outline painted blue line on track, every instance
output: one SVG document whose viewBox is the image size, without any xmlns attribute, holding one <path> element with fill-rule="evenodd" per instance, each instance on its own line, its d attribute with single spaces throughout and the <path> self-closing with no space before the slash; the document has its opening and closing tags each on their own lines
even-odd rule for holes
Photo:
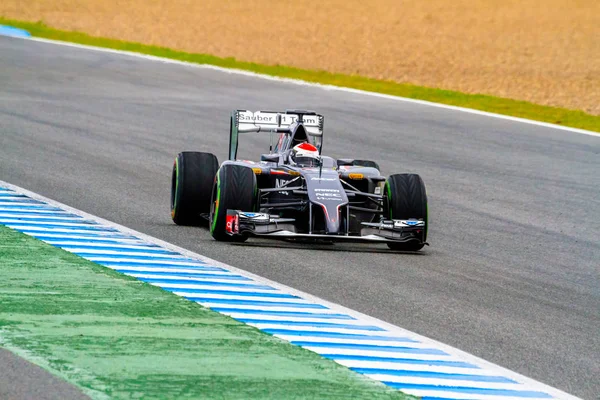
<svg viewBox="0 0 600 400">
<path fill-rule="evenodd" d="M 450 380 L 458 380 L 480 382 L 509 383 L 513 383 L 517 384 L 517 382 L 508 378 L 500 376 L 465 374 L 447 373 L 441 373 L 428 371 L 398 370 L 371 368 L 351 368 L 350 369 L 362 374 L 379 374 L 395 376 L 404 376 L 413 377 L 430 378 Z"/>
<path fill-rule="evenodd" d="M 128 269 L 128 267 L 135 267 L 151 269 L 157 269 L 161 268 L 168 269 L 184 269 L 200 271 L 211 272 L 229 272 L 219 267 L 203 265 L 196 265 L 192 266 L 184 265 L 172 265 L 168 264 L 154 265 L 141 265 L 137 263 L 130 265 L 123 265 L 124 263 L 119 265 L 115 268 L 111 268 L 120 272 L 127 273 L 143 273 L 139 271 Z M 176 275 L 178 272 L 172 272 L 171 275 Z M 104 263 L 101 265 L 110 265 L 110 263 Z M 148 271 L 149 274 L 153 274 L 155 272 Z M 237 276 L 235 275 L 226 275 L 229 276 Z M 246 279 L 250 280 L 249 278 Z"/>
<path fill-rule="evenodd" d="M 25 231 L 29 228 L 35 228 L 72 230 L 82 230 L 100 232 L 106 232 L 115 233 L 119 232 L 118 230 L 104 226 L 100 225 L 87 224 L 69 225 L 47 224 L 29 224 L 25 222 L 13 222 L 5 223 L 0 220 L 0 222 L 7 226 L 12 227 L 18 226 L 19 227 L 27 227 L 24 229 L 18 227 L 18 230 Z"/>
<path fill-rule="evenodd" d="M 237 296 L 258 297 L 281 298 L 297 298 L 299 297 L 284 293 L 256 292 L 251 292 L 233 291 L 213 289 L 190 289 L 168 288 L 163 289 L 173 292 L 188 293 L 217 294 Z M 257 313 L 256 311 L 253 313 Z M 259 313 L 262 315 L 263 313 Z"/>
<path fill-rule="evenodd" d="M 480 388 L 476 388 L 460 386 L 448 386 L 421 384 L 400 383 L 383 381 L 383 383 L 391 387 L 402 390 L 403 389 L 429 390 L 434 391 L 443 391 L 467 394 L 493 395 L 498 396 L 507 396 L 529 398 L 540 398 L 545 399 L 553 397 L 546 393 L 537 391 L 503 389 Z"/>
<path fill-rule="evenodd" d="M 81 247 L 85 246 L 88 243 L 93 243 L 103 245 L 103 244 L 108 245 L 122 244 L 132 246 L 142 246 L 155 249 L 162 249 L 161 247 L 154 245 L 141 242 L 137 243 L 129 243 L 121 241 L 123 240 L 138 240 L 132 237 L 119 237 L 113 238 L 106 236 L 92 235 L 82 234 L 77 236 L 85 235 L 85 238 L 71 238 L 67 237 L 59 238 L 47 235 L 37 235 L 36 233 L 35 237 L 48 243 L 58 247 L 61 246 L 80 247 L 79 243 L 81 243 Z M 75 243 L 71 245 L 64 245 L 60 243 L 73 242 Z"/>
<path fill-rule="evenodd" d="M 272 302 L 262 301 L 246 300 L 226 299 L 222 299 L 206 298 L 199 296 L 183 296 L 190 300 L 202 303 L 232 304 L 253 306 L 272 307 L 306 308 L 311 309 L 328 309 L 324 306 L 319 304 L 302 303 L 288 302 Z"/>
<path fill-rule="evenodd" d="M 21 232 L 27 233 L 41 240 L 48 241 L 56 241 L 58 240 L 63 241 L 67 240 L 72 241 L 82 240 L 83 241 L 89 241 L 92 239 L 96 243 L 103 241 L 107 243 L 115 243 L 115 240 L 133 240 L 138 241 L 138 245 L 143 243 L 139 238 L 118 233 L 105 234 L 91 233 L 79 233 L 75 234 L 69 233 L 43 231 L 25 228 L 20 229 Z M 68 235 L 75 235 L 83 239 L 72 238 Z M 60 235 L 62 237 L 57 237 L 56 235 Z M 112 241 L 108 239 L 114 239 Z M 125 243 L 124 241 L 119 243 Z"/>
<path fill-rule="evenodd" d="M 319 332 L 285 329 L 273 329 L 269 328 L 262 331 L 275 335 L 302 336 L 310 337 L 333 338 L 361 340 L 375 340 L 384 342 L 387 341 L 394 341 L 410 343 L 420 343 L 416 341 L 405 337 L 381 336 L 376 336 L 356 334 L 331 332 Z"/>
<path fill-rule="evenodd" d="M 91 259 L 98 258 L 114 260 L 118 261 L 120 259 L 147 261 L 151 262 L 154 261 L 187 262 L 194 263 L 197 261 L 196 260 L 182 257 L 164 256 L 139 255 L 117 254 L 108 254 L 90 253 L 83 251 L 82 252 L 76 251 L 71 251 L 72 253 L 77 255 L 83 258 L 87 258 Z M 124 253 L 128 252 L 127 249 L 121 249 L 123 248 L 114 251 L 119 251 Z M 110 261 L 108 260 L 102 260 L 105 261 Z"/>
<path fill-rule="evenodd" d="M 145 248 L 123 247 L 114 247 L 114 243 L 103 246 L 91 246 L 75 244 L 68 244 L 52 243 L 48 242 L 58 248 L 59 247 L 68 251 L 75 253 L 73 250 L 77 249 L 84 250 L 96 250 L 121 252 L 140 253 L 151 253 L 159 255 L 165 255 L 181 256 L 181 254 L 171 251 L 165 250 L 159 247 L 157 248 Z M 99 256 L 103 256 L 103 254 L 96 254 Z"/>
<path fill-rule="evenodd" d="M 333 342 L 329 343 L 323 342 L 293 341 L 291 342 L 294 344 L 304 347 L 312 347 L 333 348 L 355 350 L 390 352 L 394 352 L 416 354 L 439 355 L 448 355 L 447 353 L 439 349 L 427 348 L 417 348 L 397 346 L 385 346 L 371 345 L 348 343 L 337 343 Z"/>
<path fill-rule="evenodd" d="M 4 25 L 0 25 L 0 36 L 22 37 L 29 37 L 32 35 L 24 29 L 16 28 L 12 26 Z"/>
<path fill-rule="evenodd" d="M 30 206 L 6 205 L 0 205 L 0 213 L 9 213 L 17 215 L 17 214 L 25 216 L 28 215 L 40 215 L 71 216 L 82 217 L 75 214 L 69 213 L 61 209 L 57 208 L 50 207 Z"/>
<path fill-rule="evenodd" d="M 442 366 L 459 368 L 480 369 L 480 367 L 470 363 L 459 361 L 433 360 L 423 360 L 408 358 L 402 358 L 384 357 L 360 355 L 351 355 L 329 354 L 320 353 L 320 356 L 334 360 L 359 361 L 382 362 L 402 364 L 421 365 Z"/>
<path fill-rule="evenodd" d="M 302 318 L 312 318 L 335 319 L 356 320 L 356 318 L 343 314 L 335 314 L 321 313 L 307 312 L 285 311 L 260 311 L 244 309 L 224 307 L 211 307 L 212 310 L 223 313 L 258 314 L 262 315 L 275 316 L 282 316 Z"/>
<path fill-rule="evenodd" d="M 36 218 L 35 221 L 31 218 L 27 218 L 21 219 L 17 217 L 0 217 L 0 223 L 7 222 L 15 224 L 16 222 L 20 225 L 27 225 L 42 226 L 46 224 L 41 224 L 38 222 L 46 222 L 50 225 L 54 225 L 65 226 L 59 224 L 70 224 L 85 225 L 102 226 L 94 221 L 83 219 L 81 216 L 80 219 L 60 220 L 49 218 Z"/>
<path fill-rule="evenodd" d="M 0 214 L 6 214 L 11 216 L 9 217 L 0 217 L 3 218 L 15 218 L 23 220 L 32 220 L 39 221 L 45 217 L 53 217 L 70 218 L 74 220 L 81 221 L 83 217 L 73 214 L 53 212 L 43 212 L 31 210 L 16 211 L 4 211 L 0 210 Z M 38 218 L 32 218 L 31 217 L 39 216 Z M 59 221 L 56 219 L 51 219 L 54 221 Z M 30 217 L 30 218 L 21 218 L 23 217 Z M 64 220 L 67 222 L 70 220 Z"/>
<path fill-rule="evenodd" d="M 37 225 L 42 225 L 37 222 L 45 222 L 56 225 L 62 224 L 68 224 L 87 225 L 102 226 L 96 222 L 81 218 L 82 219 L 67 219 L 45 218 L 35 218 L 35 224 L 32 218 L 6 217 L 0 217 L 0 223 L 9 222 L 7 223 L 23 225 L 25 224 L 39 226 Z M 66 226 L 74 226 L 72 225 L 66 225 Z M 65 226 L 65 225 L 60 225 L 61 226 Z"/>
<path fill-rule="evenodd" d="M 15 192 L 0 192 L 0 198 L 3 197 L 16 197 L 25 198 L 29 199 L 29 197 Z"/>
<path fill-rule="evenodd" d="M 31 35 L 28 31 L 10 26 L 4 25 L 0 25 L 0 36 L 20 37 L 24 38 L 32 36 Z"/>
<path fill-rule="evenodd" d="M 358 325 L 337 323 L 323 322 L 298 321 L 280 320 L 266 320 L 260 319 L 238 318 L 234 318 L 240 321 L 245 323 L 266 324 L 281 325 L 296 326 L 303 326 L 322 327 L 327 328 L 350 329 L 362 331 L 384 331 L 382 328 L 374 326 Z M 293 342 L 291 343 L 298 344 Z"/>
<path fill-rule="evenodd" d="M 129 274 L 134 274 L 150 276 L 162 276 L 185 277 L 208 278 L 241 281 L 253 281 L 246 277 L 239 275 L 233 275 L 211 274 L 210 273 L 204 274 L 199 272 L 197 273 L 168 272 L 141 271 L 122 269 L 115 269 L 119 272 Z M 207 269 L 206 272 L 214 272 L 214 270 Z M 180 289 L 183 290 L 194 290 L 192 289 Z M 192 283 L 197 281 L 191 281 Z"/>
<path fill-rule="evenodd" d="M 187 264 L 179 264 L 173 263 L 171 264 L 163 262 L 164 263 L 153 262 L 141 260 L 124 261 L 116 260 L 112 260 L 108 261 L 94 261 L 100 264 L 106 266 L 118 268 L 127 267 L 146 267 L 169 268 L 188 268 L 198 267 L 200 268 L 208 266 L 200 261 L 196 261 L 195 263 L 188 262 Z M 213 268 L 219 268 L 217 267 L 210 267 Z"/>
<path fill-rule="evenodd" d="M 420 397 L 420 400 L 448 400 L 448 398 L 446 397 L 443 398 L 439 397 L 434 397 L 426 396 L 424 397 Z M 452 400 L 467 400 L 465 399 L 453 398 Z"/>
<path fill-rule="evenodd" d="M 4 198 L 0 199 L 0 202 L 4 203 L 5 202 L 11 203 L 14 204 L 19 204 L 19 203 L 31 205 L 32 204 L 37 204 L 44 205 L 47 203 L 30 198 L 26 197 L 22 197 L 24 198 L 14 199 Z"/>
<path fill-rule="evenodd" d="M 88 232 L 75 233 L 65 232 L 55 232 L 35 231 L 35 236 L 46 240 L 58 243 L 73 242 L 84 245 L 87 243 L 110 244 L 118 244 L 136 246 L 142 246 L 161 249 L 165 249 L 164 248 L 155 244 L 146 242 L 138 237 L 121 233 L 107 234 Z M 28 228 L 24 228 L 23 230 L 30 229 Z"/>
<path fill-rule="evenodd" d="M 268 290 L 276 290 L 276 289 L 266 285 L 253 284 L 249 283 L 241 283 L 219 282 L 207 280 L 181 280 L 173 279 L 173 280 L 161 278 L 161 279 L 148 278 L 144 278 L 138 277 L 137 279 L 148 283 L 169 284 L 200 284 L 208 286 L 213 286 L 246 288 L 250 288 Z M 249 282 L 254 282 L 250 280 Z"/>
<path fill-rule="evenodd" d="M 4 210 L 8 211 L 16 209 L 36 210 L 57 211 L 63 211 L 62 209 L 55 207 L 44 205 L 46 206 L 29 205 L 7 204 L 3 205 L 0 205 L 0 209 L 4 209 Z M 1 198 L 0 202 L 2 202 Z"/>
</svg>

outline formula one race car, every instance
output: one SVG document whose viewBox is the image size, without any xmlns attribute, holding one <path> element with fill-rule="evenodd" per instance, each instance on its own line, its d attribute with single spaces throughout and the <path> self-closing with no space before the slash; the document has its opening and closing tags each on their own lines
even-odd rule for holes
<svg viewBox="0 0 600 400">
<path fill-rule="evenodd" d="M 279 112 L 236 110 L 231 114 L 229 159 L 219 166 L 216 155 L 199 152 L 182 152 L 177 157 L 173 168 L 171 190 L 171 217 L 177 225 L 200 225 L 203 219 L 208 221 L 210 233 L 218 241 L 244 242 L 249 236 L 329 242 L 353 241 L 358 242 L 384 242 L 393 250 L 419 251 L 426 243 L 428 206 L 425 185 L 418 174 L 394 174 L 386 178 L 381 175 L 378 164 L 374 161 L 354 159 L 336 159 L 321 155 L 324 117 L 312 111 L 294 110 Z M 267 132 L 271 134 L 271 148 L 269 154 L 263 154 L 258 162 L 237 159 L 239 134 Z M 278 140 L 273 149 L 273 137 L 276 133 Z"/>
</svg>

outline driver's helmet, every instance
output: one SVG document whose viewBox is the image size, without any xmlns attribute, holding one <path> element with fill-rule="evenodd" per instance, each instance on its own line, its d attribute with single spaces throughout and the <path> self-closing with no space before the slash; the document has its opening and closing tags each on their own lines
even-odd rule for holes
<svg viewBox="0 0 600 400">
<path fill-rule="evenodd" d="M 297 145 L 292 149 L 291 158 L 294 163 L 299 166 L 304 167 L 314 167 L 318 166 L 319 162 L 319 153 L 317 147 L 309 143 L 302 143 Z"/>
</svg>

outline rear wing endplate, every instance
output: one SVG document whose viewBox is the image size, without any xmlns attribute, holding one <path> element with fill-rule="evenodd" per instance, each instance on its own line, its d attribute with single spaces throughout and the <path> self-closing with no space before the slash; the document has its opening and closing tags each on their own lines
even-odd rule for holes
<svg viewBox="0 0 600 400">
<path fill-rule="evenodd" d="M 264 132 L 279 133 L 290 132 L 293 125 L 301 121 L 306 130 L 307 134 L 314 136 L 323 136 L 324 116 L 311 111 L 299 110 L 287 110 L 284 112 L 264 111 L 234 110 L 231 115 L 230 130 L 230 145 L 229 160 L 235 160 L 237 155 L 239 133 Z"/>
</svg>

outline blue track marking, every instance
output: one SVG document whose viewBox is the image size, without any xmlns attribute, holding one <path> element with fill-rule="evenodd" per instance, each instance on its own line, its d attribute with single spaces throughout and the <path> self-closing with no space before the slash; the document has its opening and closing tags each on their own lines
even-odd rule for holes
<svg viewBox="0 0 600 400">
<path fill-rule="evenodd" d="M 1 198 L 0 201 L 0 205 L 20 204 L 29 205 L 39 205 L 44 206 L 46 203 L 36 200 L 29 198 L 16 199 L 10 198 Z"/>
<path fill-rule="evenodd" d="M 330 359 L 343 361 L 344 360 L 360 361 L 379 362 L 416 365 L 424 365 L 473 369 L 480 369 L 480 367 L 470 363 L 457 361 L 435 360 L 423 360 L 408 358 L 374 357 L 376 356 L 348 355 L 329 354 L 323 353 L 318 353 L 322 356 Z"/>
<path fill-rule="evenodd" d="M 153 248 L 129 247 L 114 247 L 114 243 L 103 246 L 97 246 L 75 245 L 70 244 L 68 245 L 53 243 L 49 241 L 47 242 L 75 254 L 75 250 L 89 251 L 90 250 L 104 251 L 123 252 L 148 253 L 152 253 L 157 255 L 168 256 L 166 255 L 175 256 L 180 256 L 179 253 L 162 249 L 158 247 Z"/>
<path fill-rule="evenodd" d="M 211 294 L 218 294 L 236 296 L 258 297 L 281 298 L 299 298 L 290 294 L 283 293 L 277 292 L 273 293 L 263 292 L 252 292 L 234 291 L 230 291 L 214 289 L 196 289 L 174 288 L 163 288 L 164 290 L 181 293 L 190 294 L 188 293 Z"/>
<path fill-rule="evenodd" d="M 10 214 L 10 218 L 18 218 L 24 221 L 28 219 L 38 221 L 42 218 L 47 217 L 58 217 L 62 218 L 83 219 L 83 218 L 74 214 L 64 213 L 59 213 L 55 211 L 43 210 L 29 210 L 7 211 L 0 209 L 0 213 L 5 219 Z"/>
<path fill-rule="evenodd" d="M 204 276 L 206 272 L 227 272 L 223 268 L 204 265 L 177 265 L 169 264 L 153 265 L 134 263 L 118 263 L 113 269 L 123 273 L 135 273 L 142 274 L 140 273 L 153 274 L 160 273 L 169 271 L 158 271 L 159 269 L 172 270 L 177 271 L 183 269 L 193 271 L 197 271 Z M 215 276 L 221 276 L 240 277 L 245 279 L 249 279 L 239 275 L 227 273 L 227 275 L 221 274 L 215 274 Z M 109 266 L 112 264 L 105 261 L 102 265 Z M 178 272 L 173 272 L 166 274 L 169 275 L 178 274 Z M 144 268 L 144 271 L 140 271 L 140 268 Z M 126 264 L 132 264 L 130 265 L 124 265 Z"/>
<path fill-rule="evenodd" d="M 159 267 L 163 268 L 170 267 L 177 268 L 202 267 L 206 267 L 206 264 L 202 264 L 198 262 L 190 263 L 176 263 L 177 260 L 171 260 L 172 263 L 165 262 L 159 263 L 161 262 L 138 260 L 130 260 L 126 261 L 116 260 L 111 260 L 109 261 L 95 261 L 98 263 L 106 266 L 115 267 L 138 267 L 142 266 L 147 267 Z"/>
<path fill-rule="evenodd" d="M 178 258 L 182 256 L 176 255 L 179 257 L 172 257 L 159 255 L 155 256 L 138 255 L 116 254 L 104 254 L 73 251 L 72 253 L 76 254 L 83 258 L 94 259 L 112 259 L 117 260 L 125 258 L 128 260 L 134 260 L 154 262 L 157 261 L 167 261 L 186 262 L 195 263 L 196 261 L 192 259 L 184 258 Z M 128 251 L 125 249 L 119 249 L 120 252 L 125 253 Z"/>
<path fill-rule="evenodd" d="M 412 339 L 392 336 L 380 336 L 332 332 L 319 332 L 285 329 L 274 329 L 270 328 L 262 330 L 273 335 L 302 336 L 313 337 L 346 339 L 365 340 L 397 341 L 404 341 L 414 343 L 418 343 Z"/>
<path fill-rule="evenodd" d="M 450 355 L 440 349 L 424 348 L 419 348 L 395 346 L 382 346 L 358 344 L 338 343 L 317 342 L 293 341 L 292 343 L 302 347 L 315 347 L 332 348 L 358 350 L 368 350 L 380 352 L 400 353 L 421 354 L 447 356 Z"/>
<path fill-rule="evenodd" d="M 357 325 L 337 323 L 323 322 L 298 321 L 282 320 L 266 320 L 246 318 L 235 318 L 238 320 L 245 323 L 252 324 L 269 324 L 278 325 L 278 324 L 290 326 L 300 326 L 323 327 L 328 327 L 342 329 L 348 329 L 366 331 L 383 331 L 383 329 L 379 327 L 373 326 Z M 295 342 L 290 342 L 297 345 L 301 345 Z"/>
<path fill-rule="evenodd" d="M 0 206 L 0 210 L 5 211 L 17 210 L 18 211 L 27 210 L 31 210 L 32 212 L 43 211 L 62 211 L 60 208 L 47 206 L 42 206 L 38 205 L 36 206 L 32 205 L 12 204 L 5 204 Z M 2 201 L 0 198 L 0 204 Z"/>
<path fill-rule="evenodd" d="M 358 373 L 372 377 L 390 386 L 430 400 L 501 399 L 545 399 L 554 397 L 538 389 L 539 384 L 525 384 L 504 374 L 502 369 L 488 370 L 488 364 L 479 365 L 472 357 L 467 361 L 409 332 L 392 328 L 380 321 L 352 315 L 344 309 L 337 309 L 264 283 L 239 271 L 233 272 L 228 267 L 181 249 L 155 241 L 141 234 L 100 222 L 93 217 L 59 205 L 51 201 L 45 202 L 0 186 L 0 223 L 111 269 L 153 285 L 232 317 L 240 322 L 256 326 L 267 334 L 278 336 L 294 345 L 306 348 L 343 365 Z"/>
<path fill-rule="evenodd" d="M 261 311 L 260 314 L 266 316 L 278 316 L 282 317 L 309 318 L 334 319 L 339 319 L 356 320 L 356 318 L 343 314 L 316 313 L 312 312 L 283 311 Z M 256 311 L 252 310 L 235 308 L 223 307 L 211 307 L 211 309 L 218 312 L 227 314 L 231 313 L 240 314 L 256 314 Z"/>
<path fill-rule="evenodd" d="M 183 297 L 187 298 L 190 300 L 202 303 L 230 304 L 243 305 L 255 306 L 268 307 L 288 307 L 292 308 L 315 309 L 328 309 L 324 305 L 306 303 L 284 302 L 272 302 L 262 301 L 248 300 L 226 299 L 221 299 L 209 298 L 198 296 L 192 296 L 184 295 Z"/>
<path fill-rule="evenodd" d="M 1 192 L 0 194 L 0 198 L 5 197 L 18 197 L 20 198 L 29 200 L 29 198 L 25 195 L 19 194 L 15 192 Z M 2 25 L 0 25 L 0 27 L 1 29 Z"/>
<path fill-rule="evenodd" d="M 477 375 L 469 374 L 453 374 L 424 371 L 402 370 L 377 369 L 373 368 L 350 368 L 353 370 L 362 374 L 382 374 L 396 376 L 407 376 L 427 378 L 434 378 L 450 380 L 475 381 L 480 382 L 511 383 L 518 383 L 513 380 L 502 376 Z"/>
<path fill-rule="evenodd" d="M 485 395 L 506 396 L 526 398 L 530 399 L 535 398 L 547 399 L 553 397 L 545 393 L 536 391 L 501 389 L 476 388 L 461 386 L 448 386 L 428 385 L 401 383 L 389 382 L 383 381 L 389 386 L 401 389 L 414 389 L 440 391 L 447 391 L 465 394 L 478 394 Z"/>
<path fill-rule="evenodd" d="M 188 273 L 174 272 L 176 273 L 168 272 L 150 272 L 133 270 L 119 269 L 115 269 L 122 273 L 130 275 L 157 276 L 171 276 L 175 275 L 179 277 L 187 277 L 208 278 L 221 279 L 225 280 L 246 281 L 251 281 L 247 278 L 239 275 L 230 275 L 214 274 L 206 273 L 208 274 L 198 273 Z M 181 289 L 181 291 L 185 293 L 188 289 Z M 193 283 L 199 281 L 188 281 L 188 283 Z M 191 293 L 197 293 L 195 292 L 188 292 Z M 207 271 L 211 271 L 209 268 Z"/>
<path fill-rule="evenodd" d="M 96 225 L 78 224 L 70 225 L 50 224 L 50 223 L 41 225 L 39 224 L 31 224 L 24 222 L 11 222 L 7 223 L 0 218 L 0 223 L 4 223 L 3 224 L 14 229 L 21 230 L 20 227 L 33 228 L 37 228 L 69 230 L 81 230 L 90 231 L 107 232 L 114 233 L 118 232 L 116 229 L 112 228 L 105 227 L 101 225 Z"/>
<path fill-rule="evenodd" d="M 137 278 L 140 280 L 149 283 L 169 283 L 190 284 L 194 283 L 198 284 L 201 283 L 205 285 L 226 287 L 249 288 L 259 289 L 264 290 L 276 290 L 269 286 L 257 284 L 243 283 L 234 283 L 214 281 L 207 280 L 203 281 L 195 280 L 197 281 L 183 280 L 179 280 L 175 279 L 171 280 L 148 278 Z"/>
<path fill-rule="evenodd" d="M 68 240 L 71 241 L 92 241 L 96 243 L 119 243 L 129 243 L 127 241 L 135 241 L 142 243 L 137 237 L 120 234 L 109 234 L 87 233 L 79 233 L 75 235 L 67 233 L 53 233 L 32 229 L 22 228 L 24 229 L 18 229 L 23 232 L 52 244 L 52 241 L 57 240 L 60 236 L 60 240 L 66 240 L 63 238 L 71 236 Z M 149 246 L 153 246 L 150 243 Z"/>
</svg>

